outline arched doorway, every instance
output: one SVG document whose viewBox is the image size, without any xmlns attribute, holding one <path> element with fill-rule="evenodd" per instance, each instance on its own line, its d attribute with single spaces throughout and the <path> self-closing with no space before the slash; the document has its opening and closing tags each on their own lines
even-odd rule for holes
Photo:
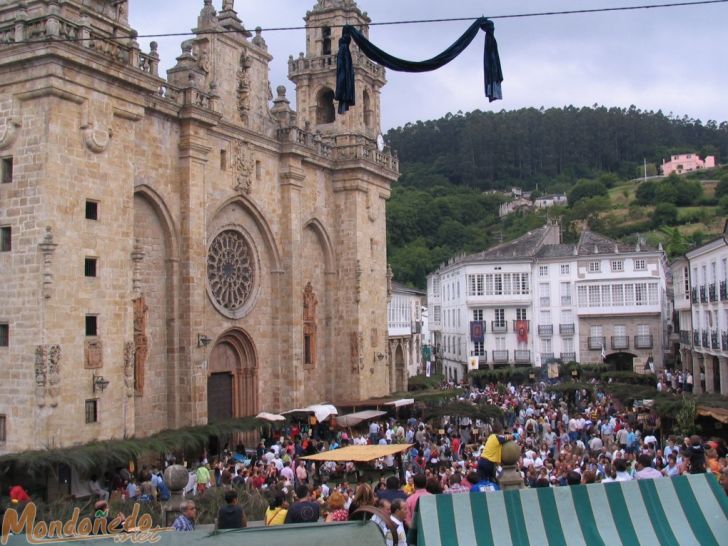
<svg viewBox="0 0 728 546">
<path fill-rule="evenodd" d="M 633 360 L 636 355 L 625 352 L 609 353 L 605 358 L 605 362 L 616 371 L 634 371 L 634 365 Z"/>
<path fill-rule="evenodd" d="M 208 414 L 208 422 L 222 421 L 229 418 L 255 415 L 257 411 L 257 361 L 253 345 L 247 334 L 237 330 L 232 330 L 220 336 L 211 352 L 208 368 L 207 396 Z"/>
</svg>

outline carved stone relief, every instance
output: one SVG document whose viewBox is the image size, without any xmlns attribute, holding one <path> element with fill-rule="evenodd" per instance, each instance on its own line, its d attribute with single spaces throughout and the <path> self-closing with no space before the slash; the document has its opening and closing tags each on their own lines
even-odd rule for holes
<svg viewBox="0 0 728 546">
<path fill-rule="evenodd" d="M 248 122 L 250 110 L 251 86 L 249 71 L 252 65 L 251 61 L 245 54 L 241 54 L 237 74 L 237 104 L 240 117 L 244 124 Z"/>
<path fill-rule="evenodd" d="M 48 394 L 50 401 L 50 406 L 55 408 L 58 404 L 58 398 L 60 394 L 60 386 L 61 376 L 60 372 L 61 364 L 61 349 L 60 345 L 51 345 L 48 351 Z"/>
<path fill-rule="evenodd" d="M 366 205 L 368 214 L 368 218 L 372 223 L 377 221 L 378 217 L 378 212 L 377 205 L 378 197 L 374 189 L 370 188 L 367 192 L 366 196 Z"/>
<path fill-rule="evenodd" d="M 106 151 L 111 141 L 112 135 L 113 133 L 111 128 L 106 128 L 95 122 L 86 122 L 81 127 L 85 145 L 91 151 L 98 154 Z"/>
<path fill-rule="evenodd" d="M 21 127 L 20 119 L 15 117 L 7 117 L 4 125 L 0 131 L 0 149 L 4 149 L 10 147 L 15 141 L 18 133 L 17 129 Z"/>
<path fill-rule="evenodd" d="M 234 178 L 234 189 L 241 194 L 250 194 L 252 190 L 253 173 L 255 168 L 255 162 L 253 157 L 251 148 L 249 143 L 241 141 L 235 141 L 234 146 L 233 166 Z"/>
<path fill-rule="evenodd" d="M 45 235 L 42 241 L 39 245 L 43 258 L 43 286 L 42 290 L 44 298 L 48 299 L 52 297 L 53 291 L 53 278 L 52 267 L 53 255 L 57 246 L 54 242 L 53 234 L 50 226 L 47 226 Z"/>
<path fill-rule="evenodd" d="M 95 369 L 103 367 L 103 345 L 100 339 L 90 339 L 85 341 L 85 367 L 88 369 Z"/>
<path fill-rule="evenodd" d="M 41 345 L 36 347 L 35 356 L 35 378 L 36 388 L 35 390 L 38 407 L 44 407 L 46 402 L 47 365 L 47 354 L 45 346 Z"/>
<path fill-rule="evenodd" d="M 355 273 L 355 300 L 358 304 L 361 300 L 361 281 L 363 272 L 360 260 L 357 260 L 356 264 Z"/>
<path fill-rule="evenodd" d="M 148 338 L 146 334 L 147 316 L 148 306 L 146 306 L 144 296 L 141 296 L 133 300 L 133 316 L 134 344 L 134 368 L 133 372 L 134 388 L 139 395 L 143 393 L 145 374 L 145 365 L 148 354 Z"/>
<path fill-rule="evenodd" d="M 124 346 L 124 380 L 126 396 L 131 398 L 134 394 L 134 377 L 135 355 L 135 342 L 127 342 Z"/>
</svg>

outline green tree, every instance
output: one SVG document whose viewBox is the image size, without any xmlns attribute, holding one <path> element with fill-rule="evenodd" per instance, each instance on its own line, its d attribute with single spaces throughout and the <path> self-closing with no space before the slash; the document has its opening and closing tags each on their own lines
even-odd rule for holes
<svg viewBox="0 0 728 546">
<path fill-rule="evenodd" d="M 724 195 L 719 199 L 718 206 L 718 210 L 720 214 L 724 215 L 728 215 L 728 195 Z"/>
<path fill-rule="evenodd" d="M 643 206 L 652 204 L 655 202 L 655 198 L 657 189 L 657 183 L 653 181 L 647 181 L 640 184 L 637 188 L 635 192 L 635 198 L 638 204 Z"/>
<path fill-rule="evenodd" d="M 671 203 L 658 203 L 653 213 L 652 220 L 652 226 L 655 228 L 659 228 L 663 226 L 668 226 L 678 224 L 678 211 L 676 206 Z"/>
<path fill-rule="evenodd" d="M 690 246 L 690 244 L 688 240 L 677 227 L 663 226 L 658 228 L 660 233 L 666 236 L 663 242 L 663 246 L 668 256 L 672 258 L 683 255 L 686 253 Z"/>
<path fill-rule="evenodd" d="M 567 195 L 569 206 L 573 207 L 578 202 L 583 199 L 601 196 L 608 196 L 608 191 L 602 182 L 590 180 L 580 180 Z"/>
<path fill-rule="evenodd" d="M 728 176 L 723 176 L 719 181 L 716 187 L 715 192 L 715 196 L 718 198 L 728 195 Z"/>
</svg>

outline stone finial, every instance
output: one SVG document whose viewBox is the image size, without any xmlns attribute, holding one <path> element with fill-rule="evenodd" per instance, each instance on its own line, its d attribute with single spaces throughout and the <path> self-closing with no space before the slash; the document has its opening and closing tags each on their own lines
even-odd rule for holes
<svg viewBox="0 0 728 546">
<path fill-rule="evenodd" d="M 293 112 L 290 107 L 290 103 L 286 96 L 286 87 L 280 84 L 276 89 L 277 96 L 273 100 L 273 106 L 271 109 L 271 113 L 278 121 L 281 127 L 286 128 L 292 125 L 293 117 L 292 119 Z"/>
<path fill-rule="evenodd" d="M 253 44 L 262 49 L 267 50 L 267 45 L 262 35 L 262 28 L 259 26 L 255 28 L 255 36 L 252 40 Z"/>
<path fill-rule="evenodd" d="M 222 6 L 222 10 L 225 11 L 230 11 L 234 10 L 234 0 L 223 0 Z"/>
<path fill-rule="evenodd" d="M 197 27 L 200 29 L 208 29 L 217 25 L 217 14 L 211 0 L 204 0 L 202 8 L 198 17 L 198 22 Z"/>
</svg>

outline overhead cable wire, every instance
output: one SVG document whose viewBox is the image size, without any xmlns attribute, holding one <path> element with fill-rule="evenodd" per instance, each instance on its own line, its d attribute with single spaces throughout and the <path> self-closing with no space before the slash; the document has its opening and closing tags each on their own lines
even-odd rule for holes
<svg viewBox="0 0 728 546">
<path fill-rule="evenodd" d="M 695 1 L 639 5 L 570 10 L 522 13 L 516 14 L 488 15 L 487 18 L 491 20 L 587 14 L 656 9 L 697 6 L 715 4 L 726 4 L 728 0 L 699 0 Z M 133 39 L 143 38 L 159 38 L 240 33 L 250 31 L 246 29 L 217 29 L 213 30 L 202 30 L 195 32 L 158 33 L 152 34 L 134 35 Z M 36 40 L 25 40 L 14 42 L 7 42 L 0 45 L 12 45 L 51 42 L 75 42 L 99 40 L 119 41 L 132 39 L 132 36 L 111 37 L 105 36 L 96 36 L 87 38 L 47 38 Z M 442 18 L 372 22 L 368 23 L 367 26 L 382 26 L 470 21 L 475 20 L 477 17 Z M 315 25 L 303 26 L 271 27 L 266 28 L 256 27 L 256 32 L 270 32 L 302 30 L 324 27 Z M 324 25 L 328 28 L 340 28 L 346 25 Z"/>
</svg>

